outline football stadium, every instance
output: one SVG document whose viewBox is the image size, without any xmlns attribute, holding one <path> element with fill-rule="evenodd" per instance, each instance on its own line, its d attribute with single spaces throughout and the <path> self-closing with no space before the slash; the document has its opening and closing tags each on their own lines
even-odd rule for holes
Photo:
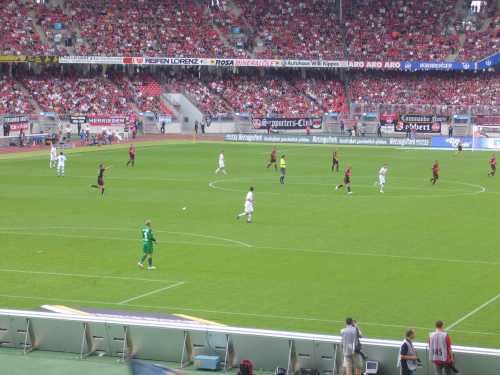
<svg viewBox="0 0 500 375">
<path fill-rule="evenodd" d="M 500 375 L 500 176 L 496 175 L 497 155 L 500 150 L 500 3 L 486 0 L 2 0 L 0 30 L 0 375 L 158 374 L 199 375 L 207 371 L 246 375 L 402 375 Z"/>
</svg>

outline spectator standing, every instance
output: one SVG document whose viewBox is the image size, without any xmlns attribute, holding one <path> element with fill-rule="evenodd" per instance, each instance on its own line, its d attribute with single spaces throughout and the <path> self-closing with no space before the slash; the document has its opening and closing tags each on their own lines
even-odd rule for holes
<svg viewBox="0 0 500 375">
<path fill-rule="evenodd" d="M 416 139 L 416 135 L 417 131 L 416 126 L 413 126 L 411 129 L 411 137 L 412 139 Z"/>
<path fill-rule="evenodd" d="M 198 120 L 195 120 L 194 127 L 195 134 L 198 134 L 199 123 Z"/>
<path fill-rule="evenodd" d="M 435 325 L 436 330 L 429 335 L 429 353 L 430 359 L 433 364 L 435 372 L 435 375 L 452 375 L 453 355 L 451 345 L 451 339 L 447 332 L 444 329 L 444 321 L 438 320 Z"/>
<path fill-rule="evenodd" d="M 381 132 L 382 126 L 380 122 L 377 125 L 377 137 L 382 137 L 382 130 Z"/>
<path fill-rule="evenodd" d="M 160 129 L 161 134 L 165 134 L 165 121 L 162 121 Z"/>
<path fill-rule="evenodd" d="M 344 135 L 345 125 L 343 120 L 340 120 L 340 128 L 341 136 L 343 136 Z"/>
<path fill-rule="evenodd" d="M 418 365 L 419 360 L 417 354 L 416 350 L 413 345 L 413 341 L 416 334 L 414 329 L 409 329 L 406 333 L 405 338 L 400 348 L 399 355 L 398 363 L 398 367 L 400 367 L 400 375 L 415 375 Z"/>
<path fill-rule="evenodd" d="M 360 352 L 359 344 L 359 340 L 361 336 L 359 329 L 356 322 L 351 318 L 346 318 L 346 327 L 341 330 L 342 345 L 343 351 L 343 364 L 345 375 L 353 375 L 353 368 L 354 370 L 354 375 L 361 375 L 363 367 L 363 360 L 362 356 Z"/>
<path fill-rule="evenodd" d="M 67 125 L 66 126 L 65 130 L 66 136 L 66 140 L 69 141 L 71 140 L 71 125 L 69 124 Z"/>
<path fill-rule="evenodd" d="M 204 134 L 205 134 L 205 121 L 202 121 L 201 124 L 201 133 Z"/>
<path fill-rule="evenodd" d="M 8 123 L 4 123 L 3 128 L 4 136 L 9 136 L 10 134 L 10 124 Z"/>
<path fill-rule="evenodd" d="M 453 137 L 453 130 L 454 132 L 453 125 L 451 124 L 449 124 L 448 129 L 448 135 L 449 137 Z"/>
<path fill-rule="evenodd" d="M 77 134 L 80 135 L 81 133 L 81 127 L 82 129 L 80 121 L 78 121 L 77 126 Z"/>
</svg>

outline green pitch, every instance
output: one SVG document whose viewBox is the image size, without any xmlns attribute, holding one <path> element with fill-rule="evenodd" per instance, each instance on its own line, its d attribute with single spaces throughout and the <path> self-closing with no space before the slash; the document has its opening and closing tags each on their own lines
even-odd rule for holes
<svg viewBox="0 0 500 375">
<path fill-rule="evenodd" d="M 381 148 L 339 147 L 341 170 L 347 163 L 353 165 L 352 196 L 334 189 L 342 174 L 329 171 L 332 147 L 279 145 L 278 152 L 288 155 L 287 185 L 279 185 L 279 173 L 265 168 L 272 145 L 179 142 L 138 145 L 136 168 L 126 167 L 127 146 L 69 151 L 65 178 L 57 178 L 55 170 L 48 169 L 48 153 L 4 156 L 0 160 L 0 235 L 1 239 L 0 306 L 8 308 L 35 308 L 45 304 L 182 313 L 233 325 L 337 334 L 346 316 L 356 317 L 367 337 L 400 339 L 407 327 L 416 327 L 421 342 L 437 318 L 446 320 L 456 344 L 500 347 L 500 263 L 498 220 L 500 177 L 487 178 L 489 153 L 477 152 L 454 156 L 454 152 Z M 155 271 L 140 270 L 136 265 L 142 252 L 141 228 L 145 219 L 151 219 L 158 242 L 154 255 Z M 236 221 L 235 215 L 242 211 L 246 191 L 250 185 L 255 187 L 255 222 Z M 103 199 L 89 186 L 96 183 L 97 165 L 102 162 L 113 166 L 106 174 L 106 192 Z M 385 162 L 390 166 L 384 195 L 374 186 L 379 168 Z M 436 186 L 430 186 L 431 164 L 437 158 L 441 164 L 441 179 Z M 225 150 L 227 175 L 214 175 L 220 150 Z"/>
</svg>

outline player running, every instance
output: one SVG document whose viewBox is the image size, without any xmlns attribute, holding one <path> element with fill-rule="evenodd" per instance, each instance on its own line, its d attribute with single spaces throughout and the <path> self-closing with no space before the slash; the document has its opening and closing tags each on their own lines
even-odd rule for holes
<svg viewBox="0 0 500 375">
<path fill-rule="evenodd" d="M 104 172 L 112 167 L 106 167 L 102 164 L 100 164 L 98 168 L 98 174 L 97 181 L 97 185 L 91 185 L 91 187 L 99 189 L 99 191 L 101 194 L 101 196 L 104 195 L 105 188 L 104 179 Z"/>
<path fill-rule="evenodd" d="M 283 153 L 283 155 L 281 155 L 280 160 L 279 167 L 280 165 L 280 184 L 285 184 L 286 171 L 287 167 L 286 157 Z"/>
<path fill-rule="evenodd" d="M 489 177 L 491 177 L 495 176 L 496 170 L 496 162 L 497 164 L 496 158 L 496 154 L 492 154 L 492 156 L 489 162 L 490 167 L 490 171 L 488 174 Z"/>
<path fill-rule="evenodd" d="M 53 168 L 56 166 L 57 162 L 57 150 L 54 144 L 52 143 L 49 145 L 51 146 L 50 151 L 50 157 L 49 164 L 49 168 Z"/>
<path fill-rule="evenodd" d="M 267 163 L 267 168 L 271 167 L 273 165 L 276 172 L 277 168 L 277 154 L 276 149 L 273 149 L 270 155 L 270 160 L 268 164 Z"/>
<path fill-rule="evenodd" d="M 379 173 L 379 179 L 378 184 L 380 193 L 384 193 L 384 189 L 386 181 L 386 177 L 388 170 L 388 166 L 389 165 L 385 164 L 380 168 Z"/>
<path fill-rule="evenodd" d="M 57 157 L 57 176 L 60 177 L 64 177 L 65 171 L 65 163 L 67 159 L 67 157 L 62 153 L 64 152 L 60 152 L 60 153 Z"/>
<path fill-rule="evenodd" d="M 338 151 L 336 150 L 335 149 L 332 153 L 332 164 L 331 169 L 332 173 L 334 171 L 339 172 L 339 164 Z"/>
<path fill-rule="evenodd" d="M 244 207 L 244 211 L 241 213 L 237 215 L 236 219 L 238 219 L 241 217 L 246 216 L 247 218 L 247 223 L 251 223 L 252 221 L 252 217 L 254 210 L 254 188 L 250 187 L 245 199 Z"/>
<path fill-rule="evenodd" d="M 136 149 L 134 145 L 132 144 L 131 144 L 128 150 L 129 158 L 128 162 L 126 164 L 127 168 L 130 164 L 133 168 L 135 164 Z"/>
<path fill-rule="evenodd" d="M 348 166 L 345 170 L 344 172 L 343 183 L 336 186 L 336 190 L 338 190 L 343 187 L 345 186 L 347 189 L 349 195 L 352 194 L 351 187 L 352 167 L 350 166 Z"/>
<path fill-rule="evenodd" d="M 219 155 L 218 163 L 218 167 L 215 172 L 215 174 L 218 174 L 220 172 L 221 172 L 226 175 L 227 173 L 225 169 L 225 164 L 224 151 L 221 151 L 221 153 Z"/>
<path fill-rule="evenodd" d="M 148 264 L 148 270 L 153 270 L 157 268 L 153 264 L 152 255 L 153 257 L 153 248 L 156 241 L 151 226 L 151 222 L 149 219 L 145 221 L 145 226 L 142 230 L 143 246 L 143 255 L 140 260 L 138 264 L 139 268 L 144 268 L 144 263 L 147 258 Z"/>
<path fill-rule="evenodd" d="M 432 167 L 432 177 L 430 180 L 434 186 L 439 178 L 439 176 L 440 168 L 438 160 L 435 160 L 435 161 Z"/>
</svg>

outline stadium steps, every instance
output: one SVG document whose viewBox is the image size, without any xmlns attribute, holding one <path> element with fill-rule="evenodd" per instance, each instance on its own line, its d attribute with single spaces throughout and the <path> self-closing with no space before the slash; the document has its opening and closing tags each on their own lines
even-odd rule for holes
<svg viewBox="0 0 500 375">
<path fill-rule="evenodd" d="M 31 19 L 32 24 L 34 29 L 40 38 L 40 41 L 45 45 L 51 45 L 54 43 L 49 41 L 45 33 L 41 27 L 41 26 L 36 23 L 36 21 L 38 17 L 35 11 L 33 10 L 29 10 L 28 14 Z"/>
<path fill-rule="evenodd" d="M 31 94 L 31 93 L 21 82 L 17 81 L 16 82 L 16 88 L 23 92 L 29 99 L 31 104 L 32 104 L 35 109 L 35 112 L 38 113 L 42 112 L 43 110 L 38 103 L 33 97 Z"/>
</svg>

